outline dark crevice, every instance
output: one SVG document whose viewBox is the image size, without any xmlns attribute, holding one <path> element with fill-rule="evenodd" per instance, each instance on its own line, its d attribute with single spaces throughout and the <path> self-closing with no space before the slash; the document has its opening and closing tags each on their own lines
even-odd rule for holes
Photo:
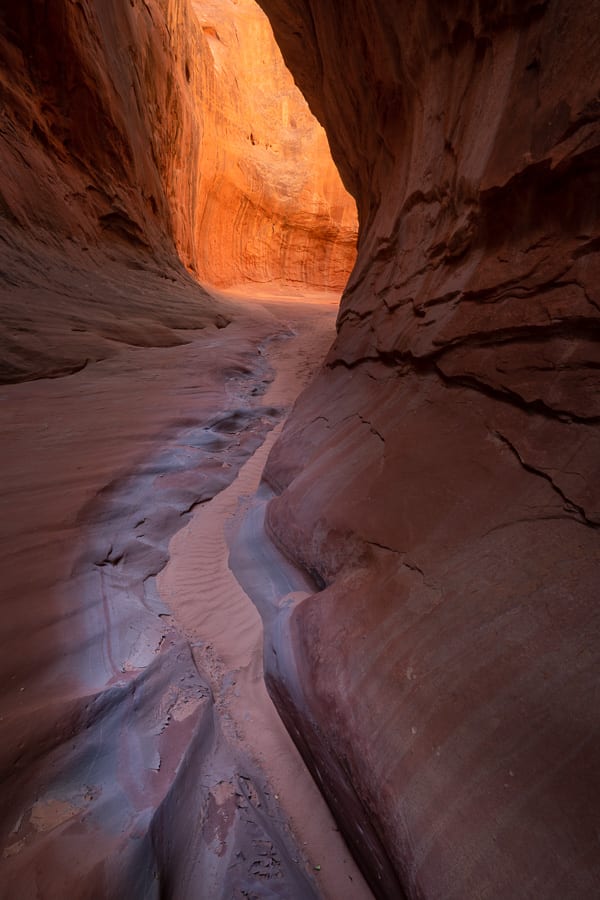
<svg viewBox="0 0 600 900">
<path fill-rule="evenodd" d="M 524 460 L 517 447 L 503 434 L 495 428 L 492 432 L 511 452 L 518 461 L 524 470 L 547 481 L 554 491 L 561 499 L 566 504 L 565 509 L 569 512 L 573 512 L 572 518 L 584 525 L 593 529 L 600 529 L 600 522 L 596 522 L 588 517 L 584 508 L 570 499 L 545 470 L 536 467 Z"/>
<path fill-rule="evenodd" d="M 209 498 L 196 499 L 186 508 L 182 509 L 179 513 L 180 517 L 188 515 L 196 509 L 197 507 L 202 506 L 210 502 L 215 497 L 207 497 Z"/>
<path fill-rule="evenodd" d="M 381 442 L 385 444 L 385 439 L 383 435 L 377 430 L 371 422 L 365 419 L 362 415 L 357 413 L 357 416 L 361 422 L 363 424 L 367 426 L 372 434 L 378 438 L 379 438 Z"/>
<path fill-rule="evenodd" d="M 459 348 L 476 348 L 500 346 L 515 342 L 539 343 L 556 338 L 590 341 L 600 341 L 600 319 L 588 316 L 576 315 L 546 324 L 525 324 L 485 331 L 474 332 L 451 340 L 439 341 L 439 349 L 432 351 L 429 355 L 438 357 L 451 350 Z"/>
<path fill-rule="evenodd" d="M 379 542 L 371 540 L 366 540 L 366 543 L 369 545 L 385 551 L 393 553 L 398 555 L 403 552 L 388 545 L 383 544 Z"/>
<path fill-rule="evenodd" d="M 557 521 L 568 521 L 577 525 L 581 524 L 580 520 L 571 514 L 566 513 L 562 515 L 556 514 L 522 517 L 498 524 L 481 535 L 482 539 L 500 531 L 508 529 L 521 524 L 532 524 L 540 522 Z"/>
<path fill-rule="evenodd" d="M 550 406 L 540 399 L 528 401 L 516 392 L 504 387 L 497 388 L 483 381 L 472 375 L 465 374 L 459 375 L 448 375 L 435 364 L 434 368 L 441 379 L 448 387 L 460 387 L 474 390 L 495 400 L 509 404 L 528 414 L 536 415 L 565 424 L 572 424 L 594 425 L 600 423 L 600 416 L 593 416 L 587 417 L 576 414 L 571 411 Z"/>
<path fill-rule="evenodd" d="M 123 560 L 125 555 L 124 551 L 120 553 L 115 553 L 112 544 L 106 556 L 102 560 L 95 563 L 96 567 L 104 567 L 108 565 L 115 567 L 119 565 Z"/>
<path fill-rule="evenodd" d="M 512 299 L 520 300 L 549 293 L 557 289 L 575 286 L 583 290 L 582 285 L 575 279 L 561 280 L 572 266 L 566 266 L 562 271 L 544 282 L 528 286 L 523 282 L 534 274 L 537 267 L 520 277 L 493 288 L 474 291 L 468 291 L 459 295 L 461 303 L 490 304 L 495 304 L 503 300 Z M 423 305 L 430 306 L 429 302 Z"/>
<path fill-rule="evenodd" d="M 533 335 L 531 328 L 515 329 L 506 329 L 500 338 L 496 335 L 496 340 L 482 341 L 482 335 L 474 335 L 464 341 L 419 357 L 409 353 L 381 352 L 349 361 L 339 358 L 329 361 L 326 366 L 331 370 L 341 367 L 351 370 L 370 363 L 397 369 L 399 377 L 411 371 L 417 374 L 435 374 L 449 387 L 459 387 L 475 390 L 491 398 L 514 406 L 528 414 L 543 416 L 554 421 L 587 425 L 600 424 L 600 416 L 582 416 L 570 410 L 551 406 L 539 399 L 529 401 L 516 392 L 504 387 L 496 387 L 468 373 L 453 375 L 447 374 L 442 367 L 444 357 L 448 350 L 466 347 L 476 349 L 514 343 L 515 339 L 527 344 L 540 343 L 555 337 L 591 340 L 595 337 L 588 325 L 587 332 L 583 325 L 572 323 L 572 329 L 556 326 L 539 327 Z"/>
</svg>

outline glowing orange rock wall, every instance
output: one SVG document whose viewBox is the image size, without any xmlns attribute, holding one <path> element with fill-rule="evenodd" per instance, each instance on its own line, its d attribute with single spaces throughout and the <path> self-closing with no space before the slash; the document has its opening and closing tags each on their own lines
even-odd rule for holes
<svg viewBox="0 0 600 900">
<path fill-rule="evenodd" d="M 325 132 L 311 114 L 282 59 L 265 15 L 252 0 L 210 0 L 192 3 L 202 30 L 200 101 L 204 126 L 201 148 L 202 169 L 199 180 L 195 233 L 189 244 L 190 254 L 202 279 L 219 285 L 252 280 L 260 282 L 279 280 L 342 290 L 354 261 L 357 225 L 354 201 L 349 197 L 331 160 Z"/>
<path fill-rule="evenodd" d="M 115 352 L 115 341 L 150 346 L 178 343 L 183 338 L 174 331 L 223 323 L 232 312 L 217 304 L 190 275 L 220 286 L 247 281 L 297 281 L 319 288 L 342 288 L 355 258 L 355 205 L 344 190 L 328 154 L 325 138 L 279 58 L 265 16 L 247 0 L 195 3 L 196 15 L 189 0 L 84 0 L 74 5 L 63 0 L 50 0 L 43 4 L 3 4 L 0 13 L 0 381 L 14 381 L 70 371 Z"/>
</svg>

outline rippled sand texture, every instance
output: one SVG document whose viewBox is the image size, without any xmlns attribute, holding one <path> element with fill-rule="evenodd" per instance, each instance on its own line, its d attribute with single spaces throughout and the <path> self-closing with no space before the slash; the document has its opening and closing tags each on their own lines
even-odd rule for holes
<svg viewBox="0 0 600 900">
<path fill-rule="evenodd" d="M 195 660 L 202 671 L 207 672 L 225 733 L 233 745 L 245 747 L 267 776 L 268 783 L 316 876 L 321 895 L 336 900 L 341 892 L 350 899 L 371 897 L 319 792 L 273 706 L 263 681 L 263 624 L 257 609 L 230 569 L 228 533 L 242 520 L 259 486 L 265 461 L 282 424 L 270 432 L 260 449 L 245 463 L 235 481 L 215 498 L 197 509 L 190 521 L 169 543 L 170 561 L 158 578 L 158 587 L 162 600 L 173 610 L 174 618 L 192 645 Z M 287 410 L 325 352 L 330 333 L 322 324 L 332 321 L 336 307 L 330 302 L 328 306 L 274 304 L 299 334 L 270 344 L 267 357 L 277 373 L 264 398 L 264 403 Z M 273 574 L 266 568 L 260 571 L 267 583 Z M 303 584 L 303 576 L 298 572 L 295 577 Z"/>
</svg>

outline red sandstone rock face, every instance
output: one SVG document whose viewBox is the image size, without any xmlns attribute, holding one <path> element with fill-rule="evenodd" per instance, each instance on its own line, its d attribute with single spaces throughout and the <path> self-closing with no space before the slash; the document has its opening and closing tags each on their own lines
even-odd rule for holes
<svg viewBox="0 0 600 900">
<path fill-rule="evenodd" d="M 268 464 L 267 478 L 281 495 L 269 506 L 272 537 L 291 555 L 323 580 L 326 589 L 296 606 L 288 628 L 296 647 L 298 679 L 282 666 L 272 670 L 272 690 L 323 781 L 379 895 L 427 898 L 591 897 L 600 881 L 597 835 L 600 755 L 598 624 L 600 434 L 598 430 L 599 153 L 600 14 L 596 3 L 455 4 L 451 11 L 437 4 L 353 3 L 341 5 L 261 0 L 292 71 L 324 125 L 345 182 L 356 196 L 361 222 L 358 262 L 342 301 L 336 341 L 322 373 L 300 400 Z"/>
<path fill-rule="evenodd" d="M 441 5 L 264 0 L 298 81 L 326 126 L 343 178 L 357 198 L 362 224 L 359 261 L 341 310 L 339 338 L 321 377 L 304 396 L 270 463 L 269 479 L 283 494 L 271 507 L 270 527 L 275 539 L 328 586 L 297 606 L 290 622 L 300 678 L 274 669 L 273 688 L 341 817 L 379 895 L 426 897 L 592 897 L 598 882 L 597 808 L 598 782 L 598 447 L 596 402 L 598 281 L 598 14 L 593 4 L 519 3 Z M 196 259 L 196 209 L 222 224 L 218 205 L 200 204 L 202 131 L 195 91 L 210 78 L 222 23 L 201 34 L 185 2 L 52 2 L 2 9 L 2 177 L 3 380 L 64 373 L 127 344 L 178 344 L 182 328 L 196 328 L 233 314 L 191 287 L 177 256 L 207 272 L 211 259 Z M 31 799 L 33 828 L 64 827 L 68 810 L 52 799 L 39 807 L 29 766 L 44 752 L 81 733 L 78 761 L 87 772 L 106 716 L 120 715 L 116 693 L 61 698 L 60 733 L 53 710 L 31 691 L 37 672 L 20 692 L 7 760 L 13 765 L 10 790 Z M 21 512 L 32 548 L 54 571 L 29 585 L 46 617 L 40 627 L 60 633 L 61 619 L 46 604 L 46 588 L 67 582 L 75 554 L 76 514 L 62 509 L 51 539 L 29 526 L 51 501 L 43 471 Z M 92 468 L 93 483 L 70 470 L 69 479 L 92 496 L 119 473 L 123 447 L 95 418 L 84 389 L 78 401 L 111 449 L 106 470 Z M 168 394 L 134 428 L 119 392 L 131 463 L 137 441 L 178 420 Z M 8 868 L 36 876 L 18 845 L 30 822 L 4 819 Z M 244 196 L 265 205 L 265 189 L 247 194 L 247 179 L 227 185 L 219 168 L 212 182 L 233 210 Z M 228 154 L 246 145 L 248 162 L 263 164 L 267 133 L 248 147 L 229 123 Z M 287 234 L 299 230 L 282 211 L 273 218 L 278 254 L 288 259 Z M 189 676 L 200 700 L 204 687 L 174 645 L 169 672 Z M 39 408 L 60 410 L 61 383 L 40 388 Z M 167 817 L 155 827 L 159 856 L 173 857 Z M 243 249 L 256 277 L 273 273 L 258 251 Z M 141 746 L 158 741 L 159 721 L 140 722 Z M 27 610 L 18 580 L 8 593 L 27 629 Z M 104 540 L 94 574 L 118 563 Z M 55 415 L 49 447 L 70 438 Z M 12 635 L 10 665 L 29 662 Z M 170 689 L 155 666 L 149 692 Z M 5 521 L 15 540 L 14 499 L 10 494 Z M 102 505 L 91 518 L 99 527 L 113 526 Z M 129 387 L 140 377 L 138 356 L 129 361 Z M 49 771 L 64 771 L 64 759 L 48 758 Z M 133 776 L 125 786 L 144 807 Z M 11 459 L 20 474 L 24 454 L 17 448 Z M 72 797 L 84 809 L 89 796 Z"/>
<path fill-rule="evenodd" d="M 5 176 L 2 187 L 4 218 L 44 238 L 49 234 L 80 244 L 105 240 L 152 251 L 157 258 L 171 260 L 174 242 L 164 242 L 173 232 L 177 213 L 170 209 L 170 192 L 177 187 L 184 211 L 191 215 L 190 178 L 186 178 L 187 197 L 171 172 L 198 153 L 200 121 L 189 100 L 183 73 L 185 58 L 195 53 L 194 19 L 187 5 L 170 1 L 141 4 L 100 3 L 89 0 L 75 6 L 56 0 L 49 3 L 11 6 L 2 11 L 2 72 L 3 116 L 2 165 Z"/>
<path fill-rule="evenodd" d="M 2 101 L 0 140 L 0 265 L 3 283 L 0 379 L 10 381 L 75 370 L 87 361 L 113 355 L 115 340 L 148 346 L 180 343 L 174 330 L 226 323 L 232 312 L 195 287 L 195 302 L 188 301 L 193 283 L 182 264 L 219 286 L 251 280 L 289 280 L 326 288 L 342 288 L 355 257 L 354 204 L 344 191 L 326 150 L 326 141 L 280 60 L 264 17 L 247 3 L 195 4 L 203 18 L 200 24 L 188 0 L 152 0 L 148 3 L 89 0 L 74 5 L 54 0 L 46 4 L 10 5 L 0 12 L 0 94 Z M 253 60 L 253 75 L 243 70 Z"/>
<path fill-rule="evenodd" d="M 185 82 L 183 58 L 174 65 L 174 46 L 184 58 L 194 50 L 193 17 L 187 6 L 173 3 L 124 4 L 88 1 L 74 5 L 55 0 L 46 4 L 6 5 L 0 14 L 0 89 L 2 93 L 2 128 L 0 136 L 1 269 L 2 277 L 1 381 L 13 381 L 76 370 L 86 363 L 113 355 L 122 343 L 145 346 L 174 345 L 184 340 L 176 329 L 200 328 L 214 321 L 226 325 L 227 309 L 218 307 L 189 277 L 178 258 L 175 244 L 177 213 L 171 200 L 175 187 L 185 214 L 192 212 L 189 178 L 187 196 L 171 175 L 200 150 L 200 125 Z"/>
</svg>

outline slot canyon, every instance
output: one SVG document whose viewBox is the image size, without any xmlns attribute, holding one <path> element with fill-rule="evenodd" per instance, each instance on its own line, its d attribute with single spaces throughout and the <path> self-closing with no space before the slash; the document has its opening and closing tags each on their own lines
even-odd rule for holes
<svg viewBox="0 0 600 900">
<path fill-rule="evenodd" d="M 599 0 L 344 0 L 23 0 L 0 0 L 0 467 L 2 585 L 0 891 L 1 900 L 282 898 L 286 900 L 593 900 L 600 884 L 600 8 Z"/>
</svg>

